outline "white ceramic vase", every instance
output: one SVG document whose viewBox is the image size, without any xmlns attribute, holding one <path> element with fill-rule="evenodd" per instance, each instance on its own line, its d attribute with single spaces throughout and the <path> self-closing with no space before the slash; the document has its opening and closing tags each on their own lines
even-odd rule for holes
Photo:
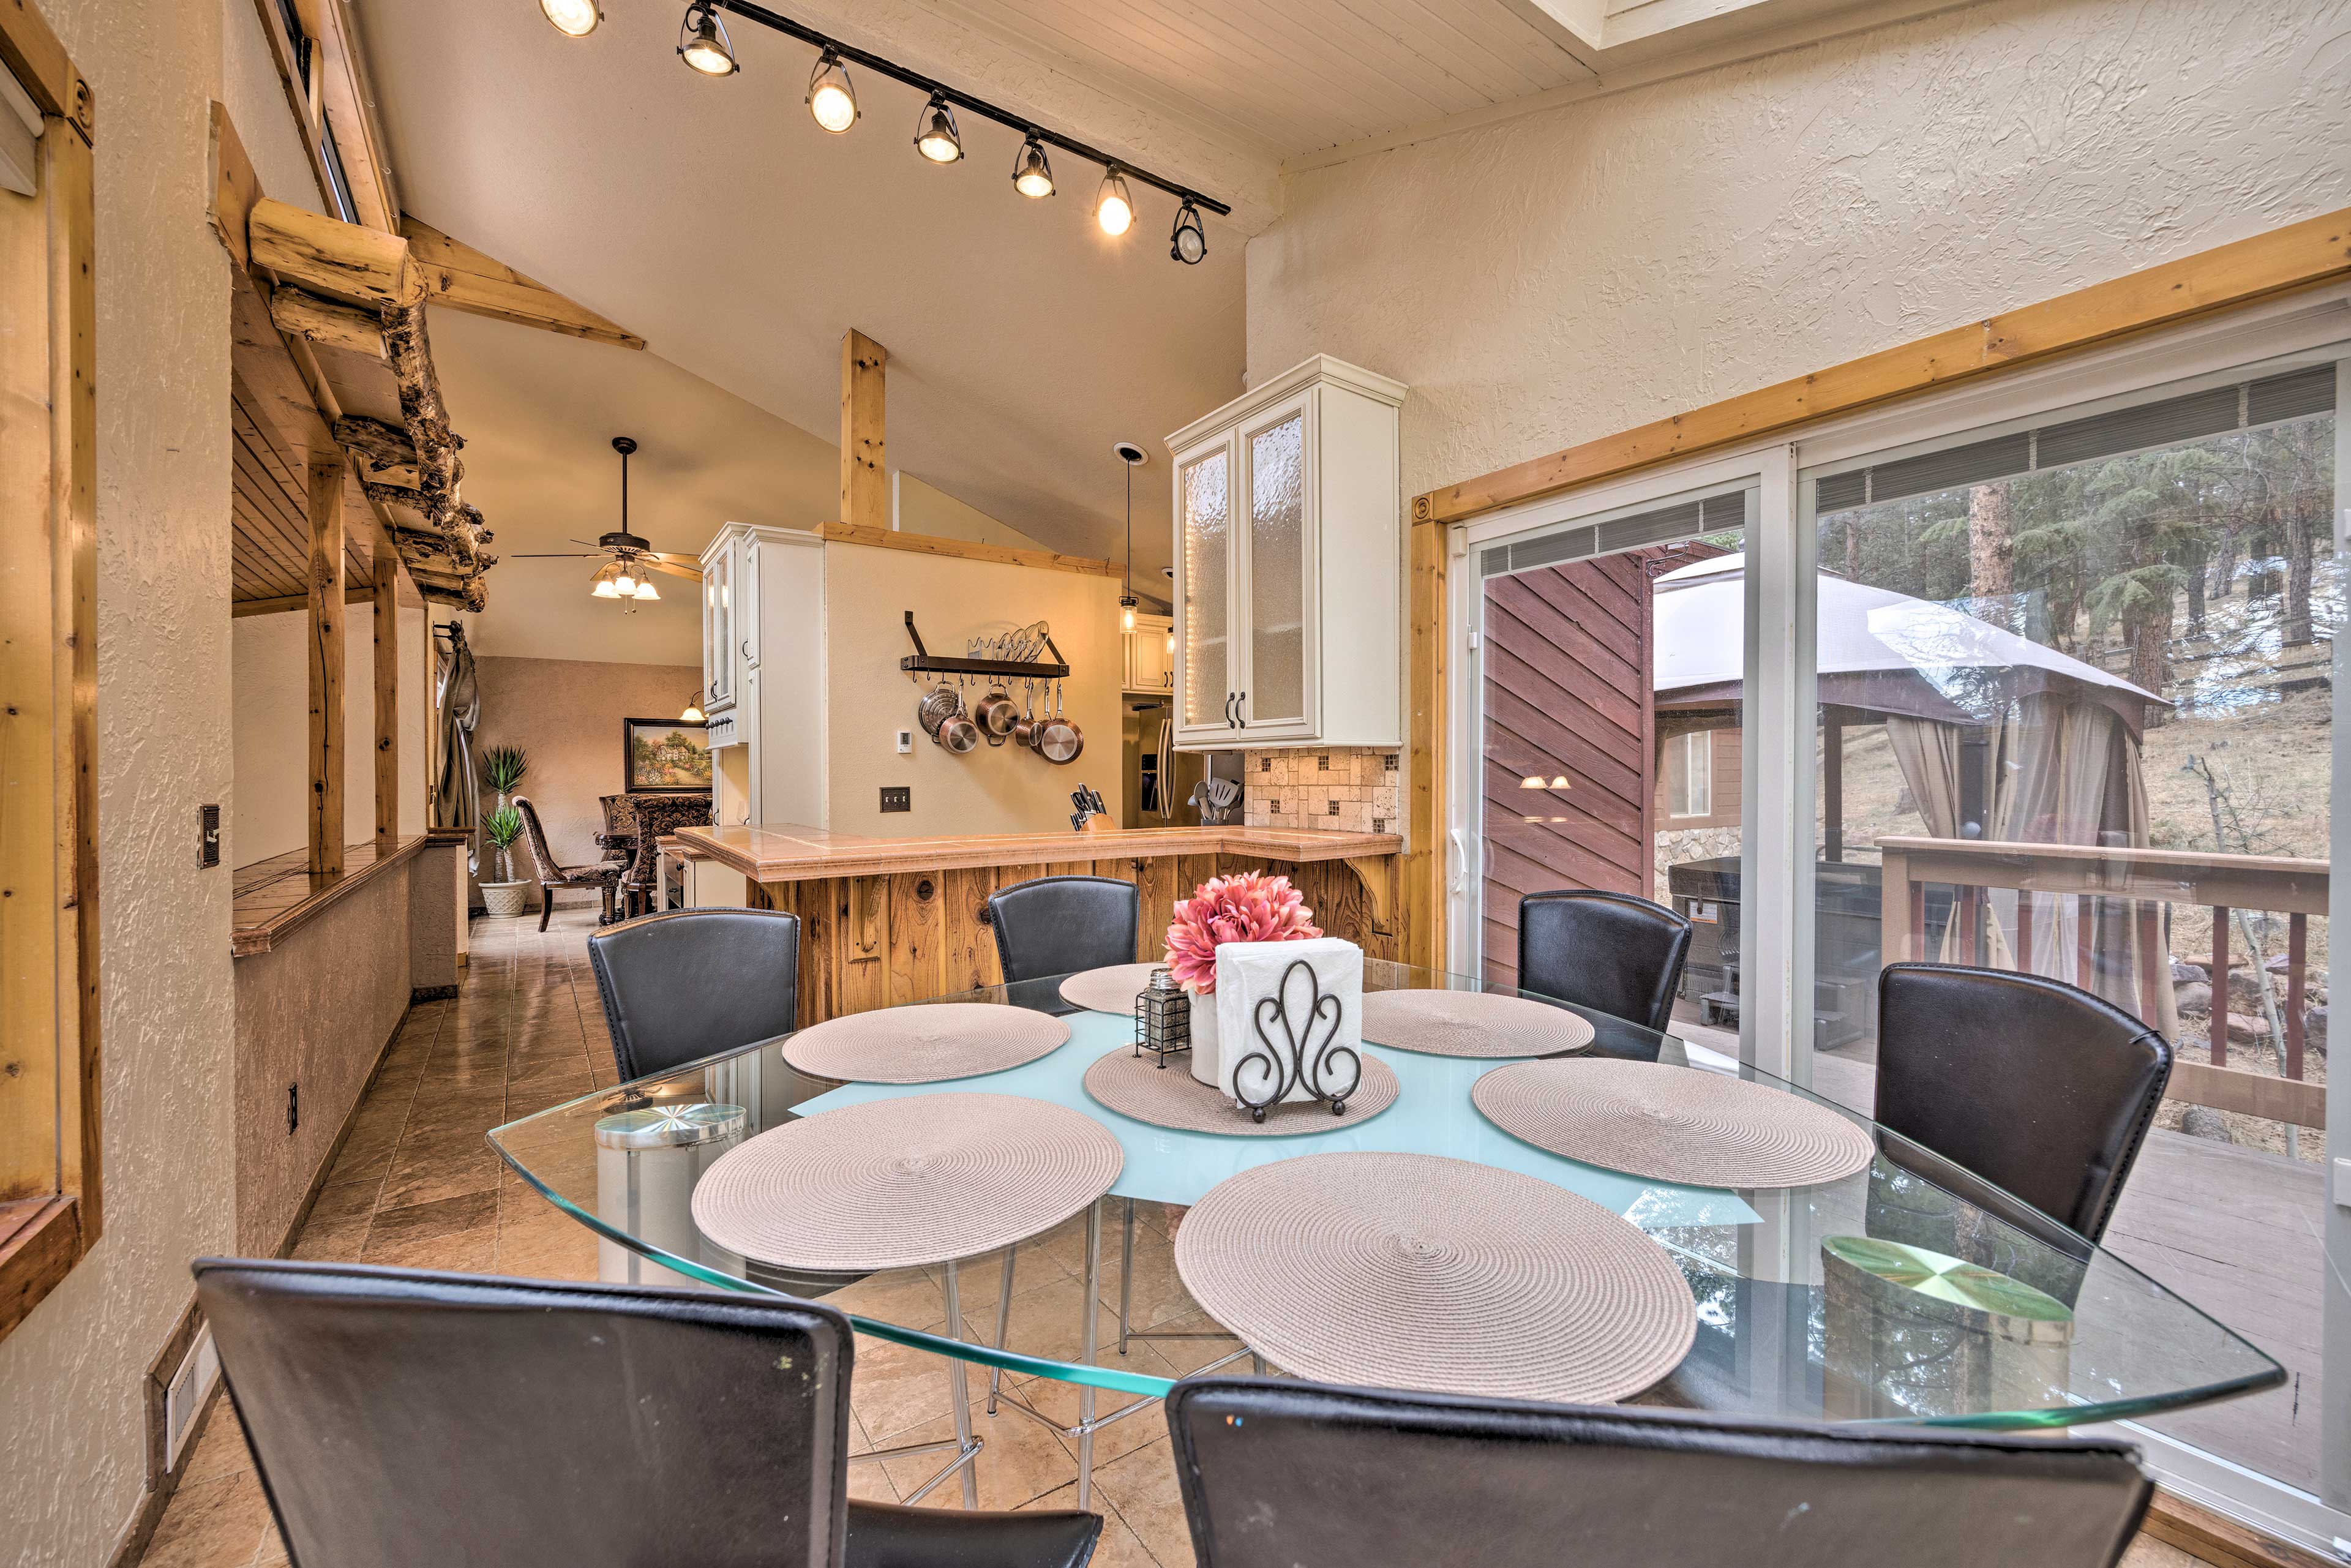
<svg viewBox="0 0 2351 1568">
<path fill-rule="evenodd" d="M 1220 1051 L 1217 998 L 1212 995 L 1190 997 L 1190 1048 L 1188 1063 L 1191 1073 L 1199 1082 L 1212 1087 L 1219 1087 Z"/>
</svg>

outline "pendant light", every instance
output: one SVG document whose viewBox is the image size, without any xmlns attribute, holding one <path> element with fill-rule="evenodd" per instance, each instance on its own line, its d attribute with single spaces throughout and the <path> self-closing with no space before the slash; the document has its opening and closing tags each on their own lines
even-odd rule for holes
<svg viewBox="0 0 2351 1568">
<path fill-rule="evenodd" d="M 1102 232 L 1113 236 L 1122 235 L 1131 227 L 1134 214 L 1132 199 L 1125 183 L 1117 166 L 1113 164 L 1107 171 L 1097 197 L 1096 220 Z"/>
<path fill-rule="evenodd" d="M 593 32 L 601 20 L 598 0 L 539 0 L 543 16 L 559 32 L 572 37 L 585 37 Z"/>
<path fill-rule="evenodd" d="M 697 689 L 690 697 L 679 718 L 682 723 L 706 723 L 706 715 L 700 705 L 701 691 Z"/>
<path fill-rule="evenodd" d="M 1113 443 L 1113 451 L 1124 465 L 1125 478 L 1125 567 L 1120 601 L 1122 631 L 1134 631 L 1139 602 L 1132 586 L 1133 543 L 1132 514 L 1133 474 L 1146 459 L 1144 449 L 1132 441 L 1123 440 Z"/>
<path fill-rule="evenodd" d="M 1055 194 L 1055 184 L 1045 150 L 1037 135 L 1033 131 L 1029 134 L 1017 156 L 1012 179 L 1015 189 L 1025 197 L 1039 199 Z"/>
<path fill-rule="evenodd" d="M 925 159 L 935 163 L 946 164 L 959 161 L 964 156 L 959 133 L 951 108 L 940 94 L 933 93 L 919 120 L 914 145 Z"/>
<path fill-rule="evenodd" d="M 723 77 L 734 75 L 739 68 L 727 33 L 715 5 L 708 0 L 695 0 L 684 15 L 677 53 L 690 68 L 705 76 Z"/>
<path fill-rule="evenodd" d="M 1207 255 L 1207 243 L 1199 212 L 1188 197 L 1184 202 L 1176 219 L 1171 235 L 1171 257 L 1187 265 L 1197 265 Z"/>
<path fill-rule="evenodd" d="M 853 125 L 861 113 L 847 68 L 830 47 L 821 54 L 812 73 L 805 103 L 819 127 L 831 134 L 845 134 Z"/>
</svg>

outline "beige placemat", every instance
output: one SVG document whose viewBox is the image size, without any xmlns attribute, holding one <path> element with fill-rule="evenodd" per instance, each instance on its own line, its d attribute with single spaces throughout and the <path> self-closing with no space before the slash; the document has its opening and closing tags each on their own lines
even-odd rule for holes
<svg viewBox="0 0 2351 1568">
<path fill-rule="evenodd" d="M 1646 1388 L 1677 1366 L 1694 1341 L 1697 1308 L 1688 1286 L 1666 1252 L 1634 1226 L 1590 1201 L 1531 1176 L 1440 1156 L 1389 1153 L 1331 1153 L 1274 1162 L 1241 1172 L 1213 1188 L 1185 1218 L 1174 1248 L 1182 1283 L 1214 1318 L 1280 1368 L 1311 1379 L 1468 1395 L 1583 1403 L 1618 1400 Z"/>
<path fill-rule="evenodd" d="M 784 1061 L 801 1073 L 839 1081 L 886 1083 L 919 1083 L 969 1077 L 1007 1070 L 1047 1055 L 1070 1038 L 1070 1027 L 1061 1019 L 1026 1008 L 986 1003 L 937 1003 L 882 1009 L 828 1020 L 796 1033 L 783 1045 Z"/>
<path fill-rule="evenodd" d="M 1301 1135 L 1350 1129 L 1377 1115 L 1396 1103 L 1401 1088 L 1394 1070 L 1367 1053 L 1364 1054 L 1362 1076 L 1356 1093 L 1345 1102 L 1343 1113 L 1334 1115 L 1326 1102 L 1297 1103 L 1270 1107 L 1261 1124 L 1216 1089 L 1192 1078 L 1186 1057 L 1177 1056 L 1163 1070 L 1150 1056 L 1138 1056 L 1131 1045 L 1105 1053 L 1087 1070 L 1082 1082 L 1088 1094 L 1106 1108 L 1138 1121 L 1170 1129 L 1234 1136 Z"/>
<path fill-rule="evenodd" d="M 968 1092 L 945 1092 L 882 1100 L 837 1109 L 764 1132 L 721 1158 L 694 1190 L 692 1216 L 705 1237 L 746 1258 L 789 1269 L 833 1271 L 874 1270 L 938 1262 L 989 1251 L 1040 1233 L 1083 1209 L 1114 1183 L 1123 1165 L 1120 1142 L 1102 1124 L 1079 1111 L 1024 1097 Z"/>
<path fill-rule="evenodd" d="M 1490 992 L 1399 989 L 1366 993 L 1363 998 L 1363 1036 L 1374 1043 L 1430 1054 L 1470 1058 L 1512 1058 L 1541 1056 L 1583 1050 L 1593 1042 L 1595 1031 L 1590 1021 L 1573 1012 L 1529 998 Z"/>
<path fill-rule="evenodd" d="M 1158 963 L 1141 963 L 1101 967 L 1068 976 L 1058 988 L 1062 999 L 1089 1010 L 1133 1017 L 1137 995 L 1144 989 L 1153 972 L 1167 966 Z"/>
<path fill-rule="evenodd" d="M 1485 1073 L 1472 1088 L 1472 1103 L 1501 1130 L 1555 1155 L 1653 1180 L 1719 1188 L 1784 1187 L 1828 1183 L 1869 1167 L 1876 1152 L 1869 1133 L 1829 1108 L 1784 1091 L 1722 1074 L 1653 1063 L 1596 1061 L 1519 1062 Z"/>
</svg>

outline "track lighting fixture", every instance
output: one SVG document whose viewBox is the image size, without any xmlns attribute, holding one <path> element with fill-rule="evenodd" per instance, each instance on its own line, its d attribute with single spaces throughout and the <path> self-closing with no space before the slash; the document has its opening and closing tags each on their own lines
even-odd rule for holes
<svg viewBox="0 0 2351 1568">
<path fill-rule="evenodd" d="M 1193 202 L 1187 198 L 1182 204 L 1171 233 L 1171 257 L 1187 265 L 1197 265 L 1207 255 L 1207 243 L 1200 215 Z"/>
<path fill-rule="evenodd" d="M 1025 197 L 1035 199 L 1053 195 L 1056 189 L 1046 151 L 1034 131 L 1029 134 L 1017 156 L 1012 179 L 1015 189 Z"/>
<path fill-rule="evenodd" d="M 598 0 L 539 0 L 541 10 L 547 20 L 560 32 L 568 37 L 580 37 L 592 33 L 602 19 Z"/>
<path fill-rule="evenodd" d="M 721 13 L 757 23 L 819 51 L 804 101 L 813 120 L 828 134 L 845 134 L 862 115 L 849 69 L 851 64 L 926 95 L 913 142 L 925 161 L 949 164 L 964 158 L 957 111 L 973 114 L 1022 135 L 1010 177 L 1023 198 L 1039 199 L 1057 193 L 1048 147 L 1104 168 L 1093 214 L 1103 234 L 1115 238 L 1130 231 L 1136 214 L 1129 177 L 1165 193 L 1181 204 L 1170 237 L 1171 256 L 1186 265 L 1197 265 L 1207 253 L 1203 214 L 1229 214 L 1230 206 L 1150 171 L 1115 162 L 1109 153 L 881 57 L 836 39 L 749 0 L 689 0 L 676 52 L 694 70 L 709 76 L 737 75 L 740 67 Z M 538 0 L 550 24 L 570 36 L 583 36 L 601 22 L 601 0 Z"/>
<path fill-rule="evenodd" d="M 705 76 L 724 77 L 735 74 L 739 68 L 729 37 L 715 5 L 707 0 L 695 0 L 688 7 L 684 17 L 677 54 L 690 68 Z"/>
<path fill-rule="evenodd" d="M 951 108 L 940 94 L 934 92 L 923 111 L 914 139 L 914 146 L 926 160 L 943 164 L 959 161 L 963 155 L 959 133 Z"/>
<path fill-rule="evenodd" d="M 859 117 L 860 110 L 847 69 L 835 52 L 828 48 L 822 53 L 811 75 L 806 102 L 811 115 L 820 128 L 834 135 L 848 131 Z"/>
<path fill-rule="evenodd" d="M 1114 237 L 1124 234 L 1133 224 L 1134 214 L 1131 196 L 1119 167 L 1113 164 L 1109 167 L 1098 193 L 1096 214 L 1097 222 L 1102 232 Z"/>
</svg>

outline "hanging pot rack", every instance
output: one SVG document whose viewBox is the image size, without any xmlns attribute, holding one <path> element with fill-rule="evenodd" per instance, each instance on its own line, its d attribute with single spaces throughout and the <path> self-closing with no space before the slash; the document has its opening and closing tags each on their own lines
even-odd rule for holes
<svg viewBox="0 0 2351 1568">
<path fill-rule="evenodd" d="M 901 670 L 912 674 L 987 676 L 1008 680 L 1064 680 L 1071 669 L 1048 632 L 1042 640 L 1056 662 L 1037 662 L 935 655 L 929 653 L 915 625 L 912 611 L 904 612 L 904 626 L 916 653 L 901 658 Z"/>
</svg>

